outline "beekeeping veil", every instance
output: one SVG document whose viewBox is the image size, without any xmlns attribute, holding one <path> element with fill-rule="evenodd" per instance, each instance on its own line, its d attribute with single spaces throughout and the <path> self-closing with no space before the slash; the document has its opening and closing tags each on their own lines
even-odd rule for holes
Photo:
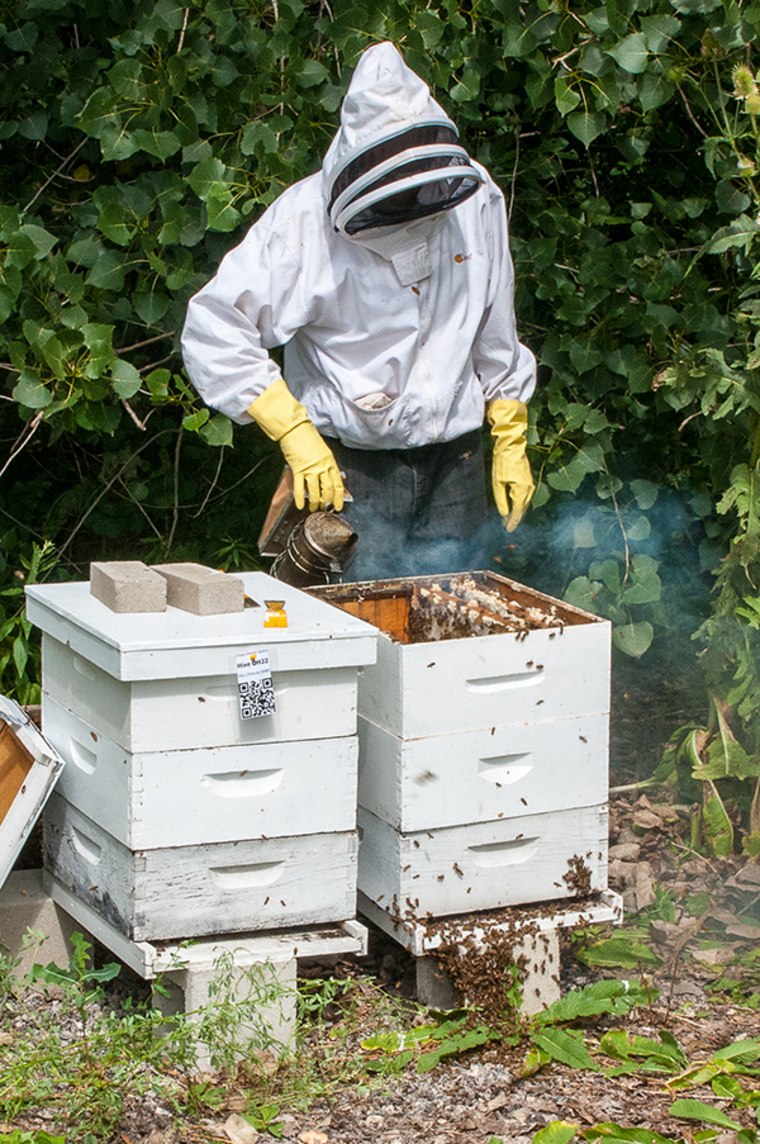
<svg viewBox="0 0 760 1144">
<path fill-rule="evenodd" d="M 349 237 L 418 220 L 451 209 L 474 193 L 483 179 L 460 144 L 456 127 L 433 98 L 426 84 L 406 65 L 396 48 L 388 42 L 373 46 L 362 54 L 341 108 L 341 126 L 326 155 L 323 167 L 329 217 L 335 230 Z"/>
</svg>

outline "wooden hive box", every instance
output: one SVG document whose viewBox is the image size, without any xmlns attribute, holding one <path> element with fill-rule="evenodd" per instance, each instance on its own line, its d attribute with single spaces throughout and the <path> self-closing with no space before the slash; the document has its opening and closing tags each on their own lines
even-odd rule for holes
<svg viewBox="0 0 760 1144">
<path fill-rule="evenodd" d="M 413 902 L 420 916 L 436 916 L 574 896 L 578 879 L 564 877 L 581 863 L 586 891 L 606 888 L 610 623 L 491 572 L 478 573 L 337 585 L 313 590 L 321 597 L 380 628 L 377 662 L 363 671 L 359 687 L 360 892 L 389 912 L 391 902 Z"/>
<path fill-rule="evenodd" d="M 68 762 L 68 778 L 45 818 L 45 863 L 53 878 L 135 940 L 154 940 L 346 920 L 354 917 L 356 881 L 357 683 L 359 668 L 375 660 L 376 632 L 368 625 L 259 572 L 243 575 L 247 595 L 262 606 L 231 614 L 200 617 L 171 607 L 163 613 L 117 615 L 91 596 L 87 583 L 29 587 L 28 617 L 43 630 L 43 728 Z M 240 719 L 236 667 L 238 657 L 266 649 L 270 656 L 276 711 L 262 718 Z M 285 600 L 288 627 L 264 629 L 265 599 Z"/>
</svg>

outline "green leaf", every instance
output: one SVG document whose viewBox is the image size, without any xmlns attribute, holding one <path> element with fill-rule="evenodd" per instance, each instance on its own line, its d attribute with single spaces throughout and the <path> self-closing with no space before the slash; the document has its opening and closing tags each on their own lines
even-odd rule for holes
<svg viewBox="0 0 760 1144">
<path fill-rule="evenodd" d="M 117 292 L 123 289 L 127 266 L 122 256 L 113 251 L 106 250 L 99 257 L 88 273 L 86 280 L 87 285 L 94 286 L 98 288 Z"/>
<path fill-rule="evenodd" d="M 163 161 L 175 154 L 180 149 L 181 145 L 178 135 L 171 131 L 138 128 L 132 132 L 131 137 L 136 147 L 149 154 Z"/>
<path fill-rule="evenodd" d="M 643 511 L 650 509 L 655 504 L 661 488 L 656 484 L 646 479 L 635 479 L 630 482 L 630 487 L 636 500 L 638 507 Z"/>
<path fill-rule="evenodd" d="M 730 817 L 714 783 L 708 780 L 705 788 L 710 792 L 704 803 L 702 810 L 702 824 L 705 841 L 711 853 L 717 857 L 728 857 L 733 851 L 734 831 Z"/>
<path fill-rule="evenodd" d="M 554 82 L 554 89 L 555 103 L 558 111 L 564 116 L 571 112 L 577 107 L 580 102 L 581 98 L 579 94 L 571 85 L 570 80 L 566 77 L 558 77 Z"/>
<path fill-rule="evenodd" d="M 187 182 L 196 194 L 202 201 L 206 201 L 214 188 L 220 185 L 224 186 L 223 182 L 226 171 L 225 165 L 217 158 L 210 156 L 197 163 L 187 178 Z"/>
<path fill-rule="evenodd" d="M 252 155 L 258 153 L 266 155 L 278 153 L 279 147 L 279 142 L 276 134 L 266 122 L 257 120 L 247 123 L 242 133 L 240 148 L 243 155 Z"/>
<path fill-rule="evenodd" d="M 12 392 L 13 399 L 21 405 L 28 409 L 37 410 L 45 408 L 50 405 L 53 400 L 53 395 L 40 379 L 38 375 L 30 370 L 24 370 L 21 374 L 19 379 Z"/>
<path fill-rule="evenodd" d="M 131 297 L 136 313 L 147 326 L 152 326 L 157 324 L 165 314 L 170 304 L 170 300 L 168 296 L 160 292 L 153 291 L 144 293 L 136 293 Z"/>
<path fill-rule="evenodd" d="M 646 516 L 640 515 L 630 523 L 626 525 L 626 532 L 629 541 L 643 541 L 649 538 L 651 534 L 651 525 L 649 520 Z M 658 593 L 652 600 L 660 599 L 661 594 L 661 584 L 658 589 Z M 648 602 L 640 600 L 636 602 Z"/>
<path fill-rule="evenodd" d="M 720 1110 L 702 1101 L 689 1098 L 685 1098 L 674 1101 L 669 1110 L 669 1115 L 677 1119 L 696 1120 L 732 1130 L 741 1130 L 741 1125 L 734 1121 Z"/>
<path fill-rule="evenodd" d="M 29 650 L 26 638 L 22 635 L 18 635 L 13 642 L 12 650 L 13 658 L 19 680 L 23 677 L 29 657 Z"/>
<path fill-rule="evenodd" d="M 232 205 L 232 193 L 224 184 L 215 184 L 209 191 L 206 202 L 207 206 L 209 229 L 224 232 L 228 232 L 234 229 L 239 224 L 241 216 L 239 210 Z"/>
<path fill-rule="evenodd" d="M 645 35 L 638 32 L 629 35 L 622 39 L 612 48 L 607 50 L 607 54 L 611 56 L 624 71 L 633 74 L 644 72 L 647 66 L 648 52 Z"/>
<path fill-rule="evenodd" d="M 571 112 L 567 117 L 566 121 L 569 129 L 576 138 L 587 148 L 600 135 L 607 129 L 607 119 L 603 113 L 585 110 Z"/>
<path fill-rule="evenodd" d="M 610 967 L 635 968 L 660 964 L 660 959 L 646 942 L 627 935 L 617 935 L 613 937 L 588 942 L 576 953 L 580 960 L 590 965 Z"/>
<path fill-rule="evenodd" d="M 204 407 L 184 417 L 182 422 L 183 428 L 189 431 L 196 432 L 209 420 L 210 414 L 210 410 Z"/>
<path fill-rule="evenodd" d="M 641 17 L 640 25 L 648 50 L 654 53 L 659 53 L 664 49 L 669 41 L 677 36 L 681 28 L 681 21 L 676 17 L 667 13 Z"/>
<path fill-rule="evenodd" d="M 637 621 L 613 628 L 612 640 L 615 647 L 628 656 L 637 659 L 644 655 L 651 645 L 654 638 L 654 627 L 647 621 Z"/>
<path fill-rule="evenodd" d="M 323 82 L 329 78 L 329 74 L 325 66 L 316 59 L 306 59 L 301 67 L 296 73 L 297 82 L 300 87 L 311 88 Z"/>
<path fill-rule="evenodd" d="M 649 999 L 637 982 L 629 982 L 613 980 L 597 982 L 579 989 L 571 990 L 534 1017 L 534 1022 L 538 1026 L 560 1022 L 572 1022 L 579 1019 L 608 1013 L 623 1014 L 628 1012 L 638 1004 L 645 1003 Z"/>
<path fill-rule="evenodd" d="M 662 597 L 662 583 L 657 570 L 658 564 L 653 558 L 638 554 L 633 557 L 631 564 L 629 586 L 625 587 L 622 594 L 623 600 L 629 605 L 655 603 Z"/>
<path fill-rule="evenodd" d="M 734 1042 L 713 1053 L 713 1059 L 736 1062 L 747 1065 L 752 1064 L 760 1058 L 760 1038 L 745 1038 Z"/>
<path fill-rule="evenodd" d="M 532 1144 L 568 1144 L 574 1137 L 578 1130 L 578 1126 L 564 1121 L 553 1121 L 533 1135 Z"/>
<path fill-rule="evenodd" d="M 751 201 L 748 195 L 739 189 L 731 180 L 726 179 L 718 182 L 716 186 L 715 197 L 720 212 L 738 215 L 747 210 Z"/>
<path fill-rule="evenodd" d="M 598 1071 L 598 1067 L 591 1057 L 580 1033 L 555 1028 L 532 1034 L 532 1039 L 537 1046 L 552 1059 L 571 1067 L 594 1071 Z"/>
<path fill-rule="evenodd" d="M 222 414 L 216 414 L 200 427 L 200 436 L 209 446 L 216 447 L 232 446 L 233 442 L 233 430 L 231 421 Z"/>
<path fill-rule="evenodd" d="M 59 239 L 46 230 L 42 227 L 35 224 L 27 223 L 19 227 L 19 233 L 29 238 L 33 245 L 36 253 L 36 259 L 39 260 L 46 257 L 53 250 Z"/>
<path fill-rule="evenodd" d="M 141 377 L 137 369 L 126 360 L 117 358 L 111 367 L 113 390 L 120 399 L 129 399 L 137 392 L 141 384 Z"/>
<path fill-rule="evenodd" d="M 605 1144 L 676 1144 L 672 1138 L 663 1136 L 651 1128 L 644 1128 L 624 1127 L 612 1122 L 605 1122 L 583 1131 L 584 1139 L 594 1142 L 605 1142 Z"/>
<path fill-rule="evenodd" d="M 600 595 L 603 591 L 603 584 L 591 580 L 586 576 L 581 576 L 573 579 L 564 593 L 564 599 L 569 603 L 574 606 L 590 612 L 595 610 Z"/>
</svg>

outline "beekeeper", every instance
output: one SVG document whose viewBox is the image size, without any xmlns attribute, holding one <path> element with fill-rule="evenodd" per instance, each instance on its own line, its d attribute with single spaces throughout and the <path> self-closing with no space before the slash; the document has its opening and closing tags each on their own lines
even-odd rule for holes
<svg viewBox="0 0 760 1144">
<path fill-rule="evenodd" d="M 468 157 L 453 123 L 391 43 L 379 43 L 361 55 L 342 106 L 340 127 L 319 171 L 285 190 L 221 263 L 214 279 L 191 299 L 181 342 L 188 376 L 206 403 L 240 424 L 255 422 L 280 448 L 293 476 L 298 507 L 343 509 L 345 484 L 354 498 L 345 511 L 357 521 L 363 547 L 372 524 L 375 544 L 394 552 L 428 543 L 465 541 L 479 529 L 487 512 L 482 426 L 486 415 L 493 435 L 492 486 L 496 506 L 510 532 L 521 521 L 534 489 L 526 453 L 527 403 L 535 389 L 535 357 L 517 338 L 513 304 L 513 277 L 503 196 L 484 168 Z M 269 353 L 284 345 L 283 372 Z"/>
</svg>

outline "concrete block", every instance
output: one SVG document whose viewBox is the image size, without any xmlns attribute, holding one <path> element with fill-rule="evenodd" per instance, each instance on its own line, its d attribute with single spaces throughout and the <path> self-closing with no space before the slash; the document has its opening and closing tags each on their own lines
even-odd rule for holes
<svg viewBox="0 0 760 1144">
<path fill-rule="evenodd" d="M 119 613 L 131 613 L 162 612 L 166 610 L 167 596 L 166 580 L 140 561 L 92 563 L 90 567 L 90 593 L 112 611 Z"/>
<path fill-rule="evenodd" d="M 176 563 L 151 566 L 165 579 L 167 587 L 167 598 L 169 605 L 197 615 L 212 615 L 242 611 L 244 607 L 244 584 L 240 578 L 194 563 Z"/>
<path fill-rule="evenodd" d="M 35 963 L 46 964 L 52 962 L 62 967 L 68 966 L 73 952 L 70 942 L 71 933 L 78 931 L 89 941 L 93 940 L 63 909 L 56 905 L 43 889 L 41 869 L 13 871 L 0 891 L 0 949 L 12 964 L 11 974 L 20 978 L 28 974 Z"/>
<path fill-rule="evenodd" d="M 521 966 L 521 1000 L 520 1012 L 525 1016 L 531 1016 L 547 1007 L 560 997 L 559 975 L 560 965 L 558 930 L 548 929 L 517 939 L 513 947 L 513 961 Z M 434 1009 L 447 1010 L 459 1004 L 468 1004 L 469 999 L 456 997 L 451 981 L 441 963 L 433 956 L 416 957 L 416 980 L 418 1001 Z"/>
<path fill-rule="evenodd" d="M 242 966 L 237 965 L 234 954 L 221 959 L 212 966 L 195 966 L 168 971 L 160 979 L 161 990 L 153 988 L 153 1006 L 167 1016 L 186 1013 L 195 1033 L 198 1068 L 202 1070 L 218 1067 L 231 1055 L 233 1059 L 243 1057 L 251 1047 L 282 1053 L 294 1048 L 296 1026 L 296 958 L 288 956 L 263 960 Z"/>
</svg>

